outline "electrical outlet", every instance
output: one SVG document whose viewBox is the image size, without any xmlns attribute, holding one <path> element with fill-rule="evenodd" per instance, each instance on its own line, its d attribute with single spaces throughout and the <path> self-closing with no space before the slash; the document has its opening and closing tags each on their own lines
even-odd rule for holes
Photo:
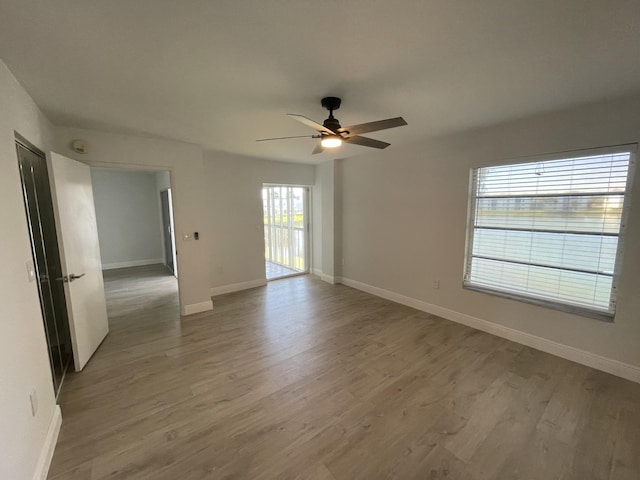
<svg viewBox="0 0 640 480">
<path fill-rule="evenodd" d="M 30 282 L 34 282 L 36 277 L 34 264 L 32 260 L 28 260 L 26 263 L 26 267 L 28 275 L 28 281 Z"/>
<path fill-rule="evenodd" d="M 439 289 L 440 287 L 440 281 L 438 278 L 437 280 L 433 280 L 433 289 Z"/>
<path fill-rule="evenodd" d="M 30 402 L 32 414 L 35 417 L 37 413 L 38 409 L 38 399 L 37 392 L 34 388 L 30 393 L 29 398 L 30 398 Z"/>
</svg>

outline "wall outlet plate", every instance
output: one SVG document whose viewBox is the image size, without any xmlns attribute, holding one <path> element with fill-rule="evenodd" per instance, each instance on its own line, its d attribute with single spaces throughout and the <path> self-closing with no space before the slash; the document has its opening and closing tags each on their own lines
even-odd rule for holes
<svg viewBox="0 0 640 480">
<path fill-rule="evenodd" d="M 36 277 L 35 268 L 32 260 L 29 260 L 25 263 L 28 275 L 28 280 L 30 283 L 35 281 Z"/>
</svg>

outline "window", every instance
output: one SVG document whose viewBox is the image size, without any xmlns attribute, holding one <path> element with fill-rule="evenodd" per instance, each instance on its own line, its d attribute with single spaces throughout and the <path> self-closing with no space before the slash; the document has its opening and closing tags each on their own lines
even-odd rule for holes
<svg viewBox="0 0 640 480">
<path fill-rule="evenodd" d="M 467 249 L 464 284 L 466 288 L 492 293 L 611 321 L 615 313 L 617 276 L 621 257 L 622 239 L 627 203 L 624 198 L 630 188 L 636 145 L 560 155 L 532 162 L 477 168 L 472 170 Z"/>
</svg>

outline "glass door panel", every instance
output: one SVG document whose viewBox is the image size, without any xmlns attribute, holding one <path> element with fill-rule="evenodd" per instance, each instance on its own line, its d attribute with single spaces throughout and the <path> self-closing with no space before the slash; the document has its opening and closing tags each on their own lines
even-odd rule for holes
<svg viewBox="0 0 640 480">
<path fill-rule="evenodd" d="M 307 212 L 308 194 L 308 187 L 298 187 L 269 185 L 263 187 L 263 202 L 266 268 L 268 279 L 279 278 L 285 276 L 308 272 L 308 216 Z"/>
</svg>

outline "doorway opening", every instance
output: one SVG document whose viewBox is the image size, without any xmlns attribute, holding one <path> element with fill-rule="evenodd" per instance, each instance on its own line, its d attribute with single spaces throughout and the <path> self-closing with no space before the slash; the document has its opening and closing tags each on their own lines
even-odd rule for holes
<svg viewBox="0 0 640 480">
<path fill-rule="evenodd" d="M 96 212 L 96 218 L 110 327 L 125 328 L 120 317 L 122 312 L 129 312 L 132 308 L 139 309 L 141 298 L 154 304 L 169 305 L 179 319 L 178 280 L 178 265 L 176 247 L 171 179 L 170 171 L 143 170 L 131 168 L 105 167 L 91 167 L 91 174 Z M 134 316 L 127 315 L 127 321 L 134 321 Z M 142 319 L 142 310 L 135 318 Z"/>
<path fill-rule="evenodd" d="M 46 159 L 44 153 L 32 145 L 27 140 L 16 134 L 16 147 L 24 201 L 32 253 L 32 263 L 27 265 L 31 281 L 35 281 L 37 285 L 44 326 L 55 396 L 58 397 L 68 367 L 72 362 L 73 354 L 64 284 L 65 277 L 62 270 L 54 212 Z"/>
<path fill-rule="evenodd" d="M 262 190 L 264 222 L 265 256 L 266 278 L 269 280 L 307 273 L 309 269 L 309 226 L 308 203 L 309 187 L 278 185 L 264 185 Z"/>
</svg>

